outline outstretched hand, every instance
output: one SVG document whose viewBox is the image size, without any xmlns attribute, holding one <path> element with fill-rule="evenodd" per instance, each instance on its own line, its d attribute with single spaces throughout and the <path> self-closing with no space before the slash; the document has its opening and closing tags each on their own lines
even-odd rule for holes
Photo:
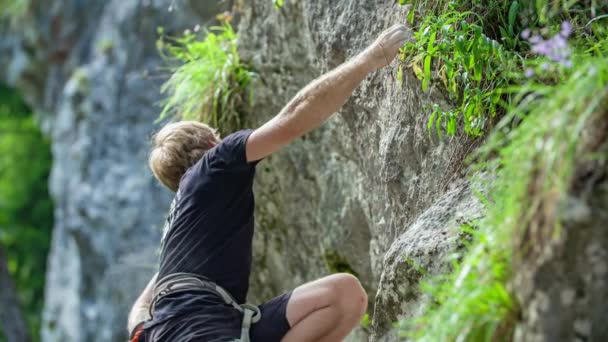
<svg viewBox="0 0 608 342">
<path fill-rule="evenodd" d="M 401 24 L 397 24 L 382 32 L 379 37 L 362 53 L 366 63 L 368 63 L 376 69 L 381 68 L 389 64 L 396 56 L 399 52 L 399 49 L 404 45 L 406 41 L 411 40 L 413 36 L 410 29 L 406 26 Z"/>
</svg>

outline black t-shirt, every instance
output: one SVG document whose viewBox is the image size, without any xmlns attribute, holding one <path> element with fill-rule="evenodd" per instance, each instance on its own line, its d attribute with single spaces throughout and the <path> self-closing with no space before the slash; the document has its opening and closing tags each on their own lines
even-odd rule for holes
<svg viewBox="0 0 608 342">
<path fill-rule="evenodd" d="M 252 242 L 254 223 L 254 198 L 252 187 L 256 162 L 248 163 L 246 159 L 246 141 L 253 130 L 242 130 L 225 137 L 217 146 L 206 152 L 204 156 L 183 175 L 173 203 L 161 245 L 159 279 L 172 273 L 183 272 L 205 276 L 230 292 L 240 304 L 246 301 L 252 256 Z"/>
</svg>

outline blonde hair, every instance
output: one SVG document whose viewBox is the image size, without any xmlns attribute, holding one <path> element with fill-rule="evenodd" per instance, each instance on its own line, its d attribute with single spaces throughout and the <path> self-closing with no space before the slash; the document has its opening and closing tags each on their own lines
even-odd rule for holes
<svg viewBox="0 0 608 342">
<path fill-rule="evenodd" d="M 179 183 L 186 170 L 203 157 L 204 153 L 216 145 L 220 140 L 216 130 L 205 124 L 194 121 L 181 121 L 168 124 L 161 129 L 152 139 L 153 145 L 149 158 L 149 165 L 155 177 L 164 185 L 175 193 L 179 187 Z"/>
</svg>

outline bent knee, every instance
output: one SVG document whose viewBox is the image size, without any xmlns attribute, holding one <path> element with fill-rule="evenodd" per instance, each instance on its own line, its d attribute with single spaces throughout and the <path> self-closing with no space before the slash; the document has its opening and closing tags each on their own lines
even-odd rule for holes
<svg viewBox="0 0 608 342">
<path fill-rule="evenodd" d="M 340 306 L 350 313 L 359 315 L 363 315 L 367 309 L 368 297 L 359 280 L 353 275 L 346 273 L 340 273 L 330 276 L 333 296 Z"/>
</svg>

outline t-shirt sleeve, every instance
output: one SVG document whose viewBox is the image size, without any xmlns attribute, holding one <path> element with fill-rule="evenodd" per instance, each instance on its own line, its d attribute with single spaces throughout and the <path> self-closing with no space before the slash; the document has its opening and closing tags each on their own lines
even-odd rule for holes
<svg viewBox="0 0 608 342">
<path fill-rule="evenodd" d="M 252 129 L 247 129 L 238 131 L 225 137 L 216 148 L 213 154 L 211 162 L 214 168 L 216 167 L 228 170 L 241 170 L 253 168 L 258 162 L 247 162 L 246 149 L 247 140 L 253 131 Z"/>
</svg>

